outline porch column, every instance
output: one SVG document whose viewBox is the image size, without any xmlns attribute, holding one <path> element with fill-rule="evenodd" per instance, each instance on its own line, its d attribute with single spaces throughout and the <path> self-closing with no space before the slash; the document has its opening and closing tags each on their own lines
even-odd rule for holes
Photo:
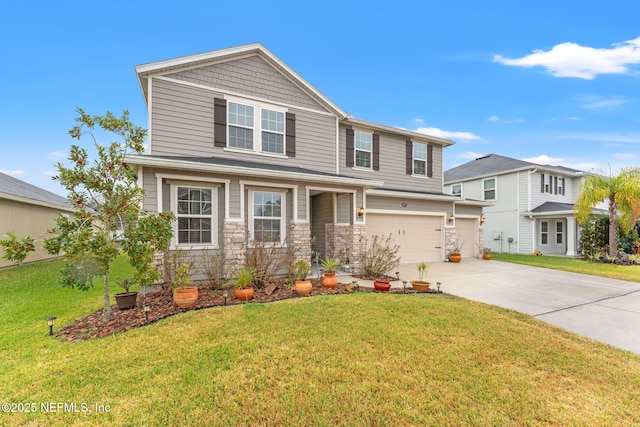
<svg viewBox="0 0 640 427">
<path fill-rule="evenodd" d="M 576 256 L 576 222 L 573 216 L 566 217 L 567 229 L 567 247 L 566 256 Z"/>
</svg>

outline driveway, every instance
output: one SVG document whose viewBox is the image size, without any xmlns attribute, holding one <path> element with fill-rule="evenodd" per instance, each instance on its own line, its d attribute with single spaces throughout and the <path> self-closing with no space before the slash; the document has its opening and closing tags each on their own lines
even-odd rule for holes
<svg viewBox="0 0 640 427">
<path fill-rule="evenodd" d="M 588 275 L 502 262 L 468 258 L 457 264 L 445 262 L 430 264 L 425 278 L 434 284 L 441 281 L 441 291 L 457 296 L 522 312 L 559 327 L 602 342 L 640 354 L 640 283 L 604 278 Z M 415 266 L 406 265 L 398 268 L 401 278 L 407 280 L 417 279 Z"/>
</svg>

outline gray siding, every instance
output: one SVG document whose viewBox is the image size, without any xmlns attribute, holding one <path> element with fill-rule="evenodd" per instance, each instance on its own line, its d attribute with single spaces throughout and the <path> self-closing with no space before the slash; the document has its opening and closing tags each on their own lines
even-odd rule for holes
<svg viewBox="0 0 640 427">
<path fill-rule="evenodd" d="M 252 56 L 222 63 L 188 70 L 167 75 L 171 78 L 223 90 L 260 98 L 270 101 L 322 111 L 326 111 L 320 104 L 283 75 L 277 71 L 263 59 L 257 56 Z"/>
<path fill-rule="evenodd" d="M 346 224 L 350 224 L 352 221 L 352 207 L 351 209 L 352 202 L 352 193 L 342 194 L 337 195 L 337 223 Z"/>
<path fill-rule="evenodd" d="M 393 197 L 373 196 L 367 196 L 367 209 L 377 209 L 412 212 L 444 212 L 451 213 L 453 208 L 452 202 L 436 201 L 413 199 L 406 199 Z M 407 203 L 406 207 L 402 207 L 402 203 Z"/>
<path fill-rule="evenodd" d="M 322 193 L 311 197 L 311 231 L 312 237 L 315 237 L 315 243 L 312 248 L 317 251 L 320 257 L 323 258 L 326 256 L 325 234 L 325 225 L 329 223 L 333 223 L 333 198 L 331 193 Z"/>
<path fill-rule="evenodd" d="M 148 168 L 143 168 L 143 187 L 145 191 L 143 202 L 143 208 L 152 213 L 158 213 L 157 196 L 157 184 L 156 180 L 155 171 Z"/>
</svg>

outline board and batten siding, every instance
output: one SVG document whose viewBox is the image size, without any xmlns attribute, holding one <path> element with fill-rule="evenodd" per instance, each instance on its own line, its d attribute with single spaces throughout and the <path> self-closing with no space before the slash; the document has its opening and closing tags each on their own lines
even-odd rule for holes
<svg viewBox="0 0 640 427">
<path fill-rule="evenodd" d="M 279 103 L 321 111 L 327 110 L 298 86 L 275 69 L 265 60 L 257 56 L 251 56 L 221 63 L 186 70 L 167 75 L 167 77 L 213 88 Z"/>
<path fill-rule="evenodd" d="M 330 115 L 320 114 L 307 110 L 301 110 L 290 107 L 288 111 L 296 115 L 296 157 L 277 157 L 259 154 L 251 151 L 243 152 L 214 146 L 214 98 L 224 96 L 216 92 L 155 78 L 153 84 L 151 111 L 151 154 L 157 155 L 217 157 L 248 161 L 259 163 L 295 166 L 322 172 L 335 173 L 336 154 L 335 147 L 336 119 Z"/>
<path fill-rule="evenodd" d="M 359 128 L 357 130 L 379 134 L 380 153 L 379 158 L 379 170 L 371 170 L 354 167 L 346 166 L 346 127 L 340 127 L 339 136 L 339 166 L 340 174 L 359 178 L 379 180 L 384 182 L 383 188 L 430 192 L 438 193 L 442 192 L 442 182 L 443 146 L 436 144 L 430 144 L 433 148 L 433 174 L 432 178 L 408 175 L 406 171 L 406 143 L 407 139 L 405 136 L 397 135 Z"/>
</svg>

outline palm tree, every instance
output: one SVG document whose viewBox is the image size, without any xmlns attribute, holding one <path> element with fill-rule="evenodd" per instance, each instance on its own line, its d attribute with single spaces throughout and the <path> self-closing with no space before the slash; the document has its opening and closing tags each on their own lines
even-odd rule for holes
<svg viewBox="0 0 640 427">
<path fill-rule="evenodd" d="M 582 183 L 582 190 L 574 206 L 574 214 L 579 224 L 583 226 L 588 220 L 593 208 L 599 203 L 607 201 L 608 205 L 609 225 L 609 256 L 613 257 L 617 256 L 618 250 L 617 230 L 618 214 L 621 228 L 625 232 L 630 232 L 640 217 L 640 167 L 628 167 L 622 169 L 616 176 L 606 176 L 594 174 L 587 176 Z"/>
</svg>

